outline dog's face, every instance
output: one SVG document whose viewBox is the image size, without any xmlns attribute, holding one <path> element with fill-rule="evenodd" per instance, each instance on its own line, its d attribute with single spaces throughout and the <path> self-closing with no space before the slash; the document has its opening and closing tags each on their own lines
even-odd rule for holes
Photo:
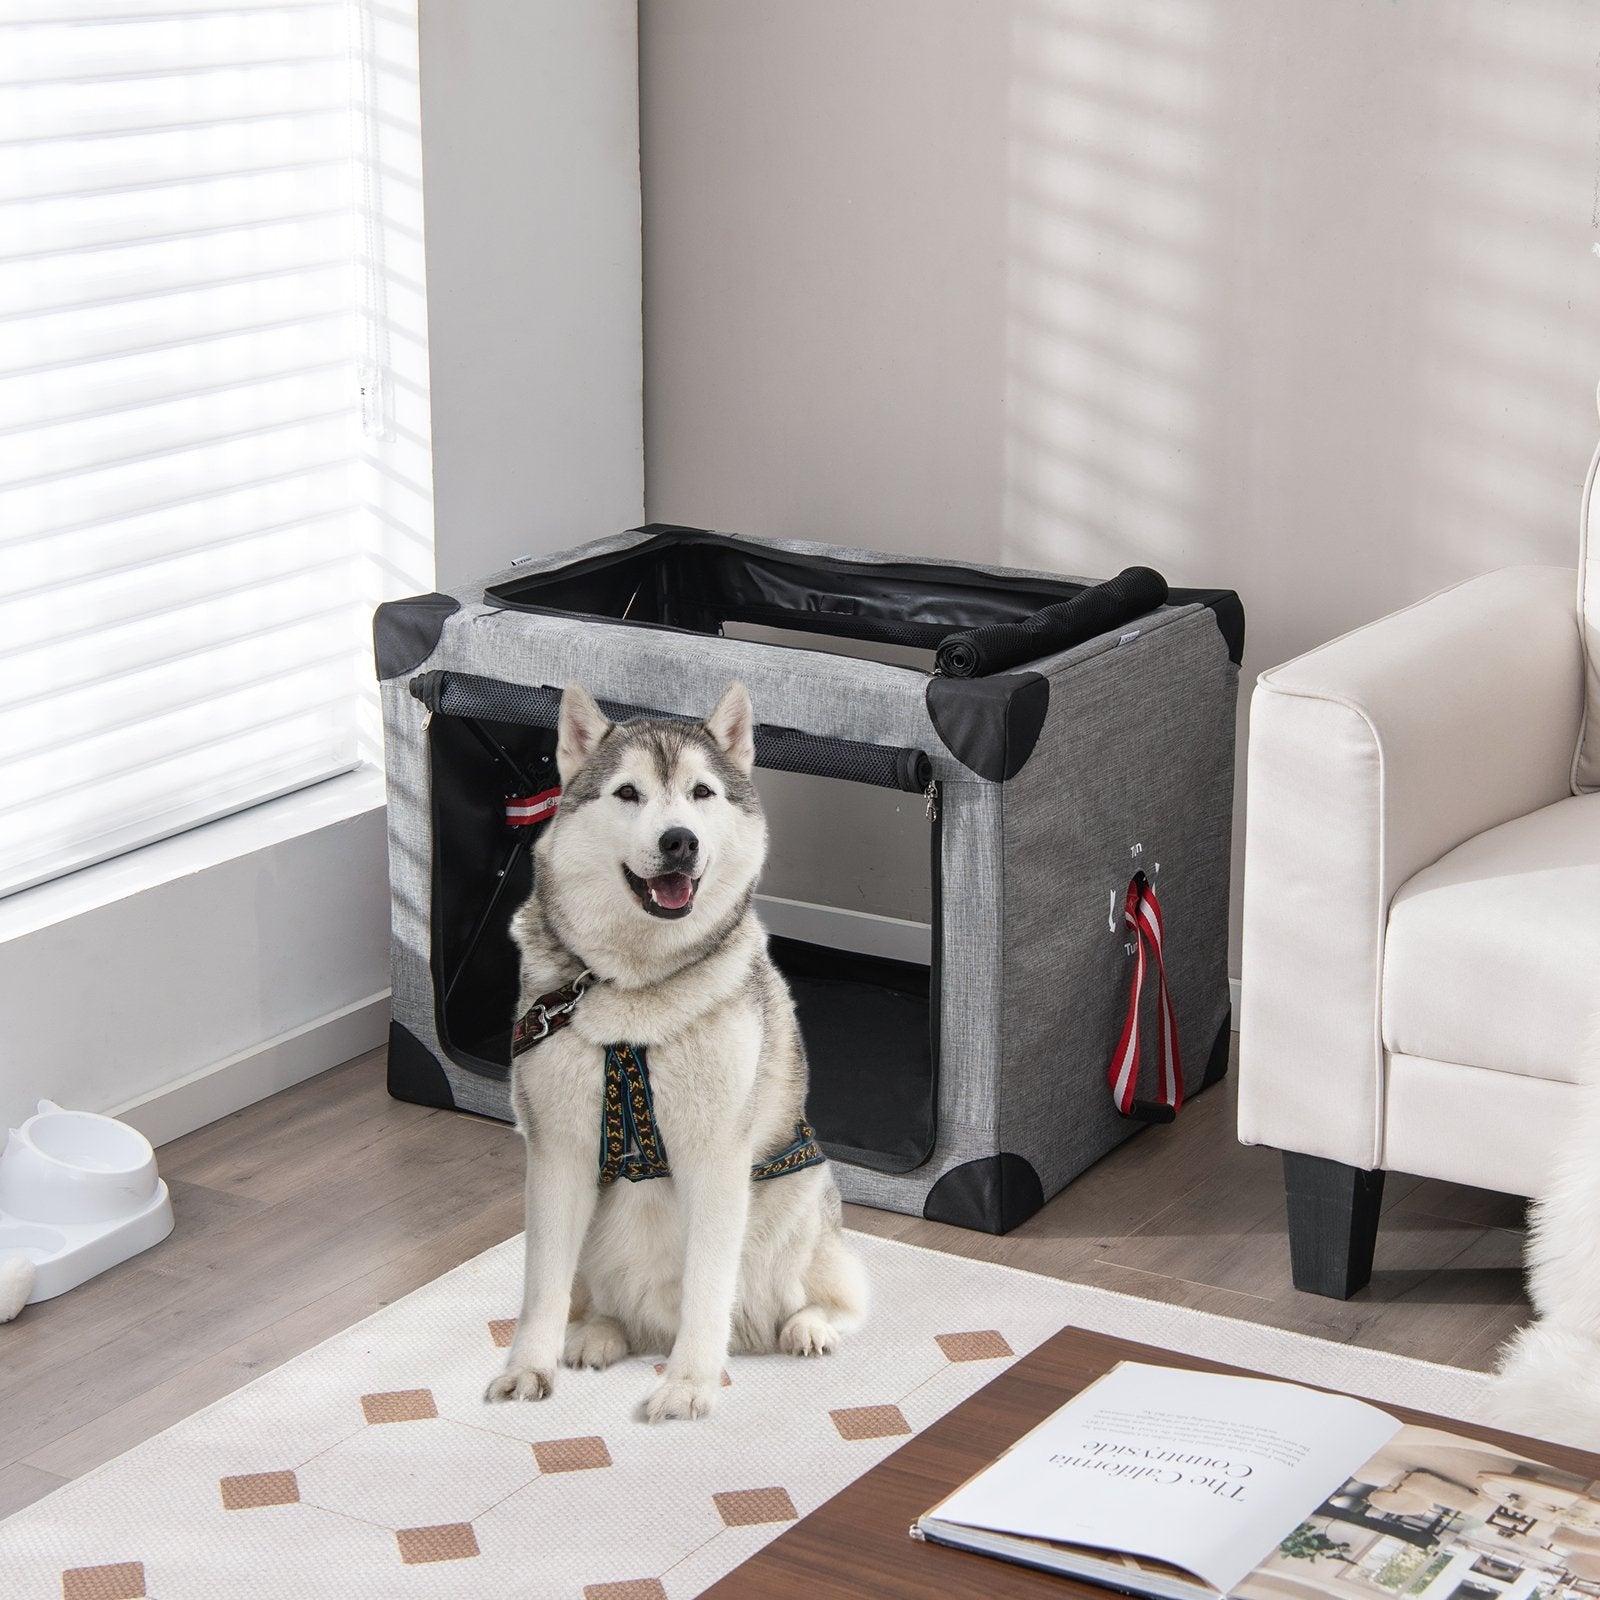
<svg viewBox="0 0 1600 1600">
<path fill-rule="evenodd" d="M 563 787 L 559 812 L 540 847 L 541 889 L 558 897 L 564 920 L 597 956 L 605 947 L 638 947 L 642 940 L 691 944 L 747 899 L 765 858 L 766 829 L 750 774 L 754 764 L 753 713 L 746 688 L 734 683 L 703 724 L 646 721 L 612 724 L 583 687 L 571 684 L 564 693 L 559 718 L 557 760 Z"/>
</svg>

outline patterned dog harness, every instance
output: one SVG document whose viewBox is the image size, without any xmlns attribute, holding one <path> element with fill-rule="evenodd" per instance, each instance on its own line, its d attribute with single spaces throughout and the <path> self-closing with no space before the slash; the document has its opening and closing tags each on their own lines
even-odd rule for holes
<svg viewBox="0 0 1600 1600">
<path fill-rule="evenodd" d="M 600 1156 L 598 1180 L 603 1187 L 621 1177 L 633 1182 L 670 1176 L 667 1152 L 655 1120 L 644 1047 L 616 1043 L 606 1049 Z M 760 1182 L 824 1162 L 826 1158 L 808 1124 L 801 1120 L 795 1124 L 795 1138 L 782 1152 L 751 1167 L 751 1179 Z"/>
<path fill-rule="evenodd" d="M 655 1119 L 645 1047 L 622 1043 L 606 1046 L 605 1057 L 598 1181 L 603 1188 L 621 1178 L 634 1182 L 671 1176 L 667 1152 Z M 591 975 L 587 972 L 572 983 L 539 998 L 514 1027 L 512 1053 L 515 1058 L 568 1024 Z M 751 1166 L 752 1181 L 767 1181 L 825 1162 L 826 1158 L 808 1122 L 796 1121 L 794 1141 L 772 1157 Z"/>
</svg>

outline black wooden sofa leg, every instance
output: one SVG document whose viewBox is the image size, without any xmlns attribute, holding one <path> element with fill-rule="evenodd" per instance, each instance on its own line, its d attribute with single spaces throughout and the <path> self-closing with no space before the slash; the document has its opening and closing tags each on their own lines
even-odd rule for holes
<svg viewBox="0 0 1600 1600">
<path fill-rule="evenodd" d="M 1295 1289 L 1345 1300 L 1370 1282 L 1385 1171 L 1367 1170 L 1318 1157 L 1287 1151 L 1283 1152 L 1292 1276 Z"/>
</svg>

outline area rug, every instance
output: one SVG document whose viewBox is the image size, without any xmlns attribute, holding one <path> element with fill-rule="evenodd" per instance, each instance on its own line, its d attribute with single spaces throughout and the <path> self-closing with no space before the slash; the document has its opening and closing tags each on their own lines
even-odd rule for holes
<svg viewBox="0 0 1600 1600">
<path fill-rule="evenodd" d="M 697 1593 L 1068 1323 L 1471 1421 L 1483 1405 L 1487 1376 L 1353 1348 L 853 1234 L 874 1284 L 872 1317 L 836 1357 L 806 1361 L 783 1357 L 730 1359 L 719 1410 L 708 1421 L 649 1426 L 634 1420 L 635 1407 L 653 1381 L 652 1360 L 631 1359 L 603 1374 L 564 1372 L 547 1402 L 486 1406 L 480 1394 L 502 1360 L 520 1293 L 520 1239 L 500 1245 L 0 1523 L 0 1593 L 10 1600 L 544 1600 L 674 1600 Z"/>
</svg>

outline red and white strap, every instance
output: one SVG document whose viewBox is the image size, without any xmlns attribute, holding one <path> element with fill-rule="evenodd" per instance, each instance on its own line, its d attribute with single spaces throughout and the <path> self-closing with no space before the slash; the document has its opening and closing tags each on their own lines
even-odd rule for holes
<svg viewBox="0 0 1600 1600">
<path fill-rule="evenodd" d="M 529 796 L 517 797 L 508 797 L 505 803 L 505 816 L 507 824 L 517 826 L 532 826 L 544 821 L 554 815 L 559 803 L 561 791 L 559 786 Z"/>
<path fill-rule="evenodd" d="M 1123 917 L 1134 942 L 1135 967 L 1127 1015 L 1107 1076 L 1119 1113 L 1149 1121 L 1170 1121 L 1182 1106 L 1184 1093 L 1176 1024 L 1164 966 L 1162 914 L 1158 899 L 1142 871 L 1129 882 Z M 1146 938 L 1155 959 L 1159 981 L 1160 1095 L 1155 1103 L 1135 1100 L 1141 1053 L 1140 1010 L 1147 963 Z"/>
</svg>

